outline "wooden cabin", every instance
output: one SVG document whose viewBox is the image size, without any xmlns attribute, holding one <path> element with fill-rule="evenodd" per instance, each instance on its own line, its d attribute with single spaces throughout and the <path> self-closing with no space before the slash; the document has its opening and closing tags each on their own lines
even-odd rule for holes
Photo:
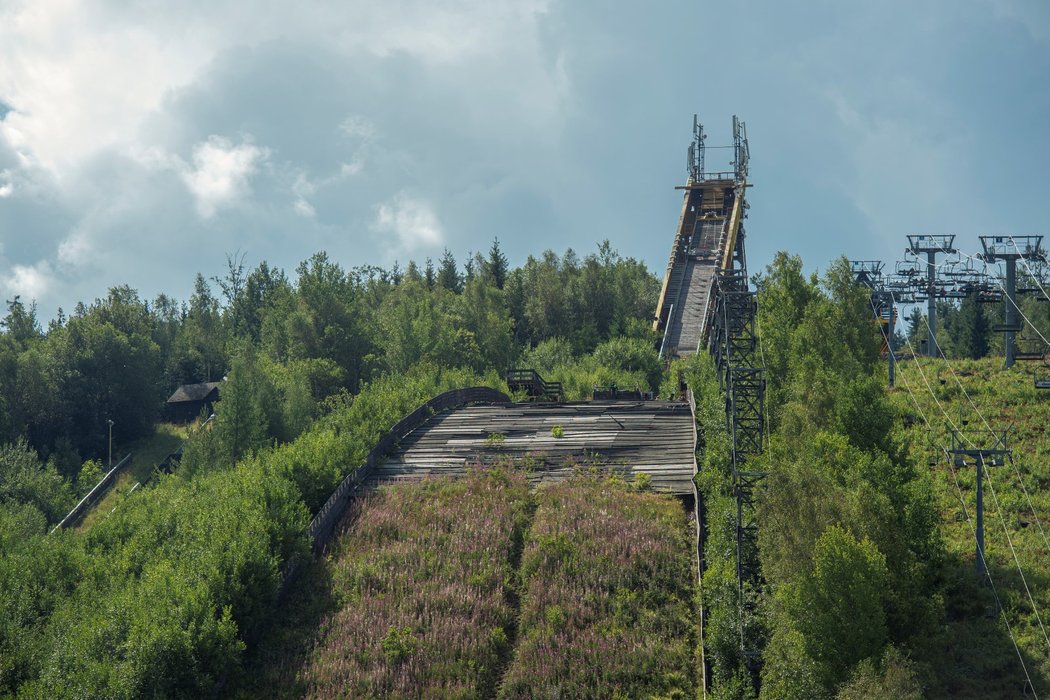
<svg viewBox="0 0 1050 700">
<path fill-rule="evenodd" d="M 189 422 L 200 416 L 203 412 L 209 416 L 213 411 L 214 403 L 220 400 L 219 391 L 221 382 L 204 382 L 200 383 L 182 385 L 167 399 L 165 409 L 166 418 L 173 422 Z"/>
</svg>

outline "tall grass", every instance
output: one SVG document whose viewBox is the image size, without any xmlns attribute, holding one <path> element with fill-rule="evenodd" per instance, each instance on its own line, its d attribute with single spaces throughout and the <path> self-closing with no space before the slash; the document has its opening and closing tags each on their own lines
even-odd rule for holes
<svg viewBox="0 0 1050 700">
<path fill-rule="evenodd" d="M 512 580 L 528 515 L 529 492 L 525 478 L 502 470 L 475 470 L 462 480 L 431 480 L 381 489 L 358 504 L 348 516 L 351 524 L 331 562 L 332 587 L 344 603 L 323 625 L 319 641 L 303 672 L 309 697 L 412 697 L 471 698 L 492 697 L 513 635 L 515 616 Z"/>
<path fill-rule="evenodd" d="M 538 509 L 524 549 L 521 571 L 525 591 L 521 611 L 518 644 L 500 690 L 500 698 L 568 697 L 579 698 L 647 697 L 682 697 L 695 695 L 693 583 L 695 579 L 687 514 L 675 498 L 633 491 L 613 480 L 583 474 L 537 493 Z"/>
</svg>

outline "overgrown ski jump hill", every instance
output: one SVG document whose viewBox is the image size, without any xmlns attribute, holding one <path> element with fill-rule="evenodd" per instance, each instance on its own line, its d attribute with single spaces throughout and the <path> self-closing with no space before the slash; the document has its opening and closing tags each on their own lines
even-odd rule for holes
<svg viewBox="0 0 1050 700">
<path fill-rule="evenodd" d="M 531 491 L 521 469 L 478 466 L 459 479 L 445 477 L 382 487 L 351 507 L 343 533 L 327 558 L 315 564 L 310 574 L 315 583 L 292 596 L 291 611 L 314 610 L 321 624 L 284 639 L 244 697 L 258 691 L 285 697 L 455 697 L 468 698 L 593 697 L 696 697 L 699 674 L 696 660 L 695 569 L 691 515 L 675 497 L 648 492 L 629 482 L 584 472 L 566 481 Z"/>
</svg>

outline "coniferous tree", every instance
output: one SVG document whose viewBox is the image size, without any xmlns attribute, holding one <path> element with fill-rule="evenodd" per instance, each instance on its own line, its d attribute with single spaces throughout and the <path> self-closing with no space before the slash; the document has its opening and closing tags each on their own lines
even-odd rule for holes
<svg viewBox="0 0 1050 700">
<path fill-rule="evenodd" d="M 464 283 L 469 283 L 477 275 L 476 254 L 472 252 L 468 252 L 464 268 Z"/>
<path fill-rule="evenodd" d="M 449 250 L 445 248 L 441 259 L 437 277 L 437 281 L 440 286 L 453 292 L 458 293 L 462 291 L 463 286 L 461 277 L 458 272 L 455 258 Z"/>
<path fill-rule="evenodd" d="M 423 279 L 418 266 L 414 260 L 410 260 L 404 275 L 404 280 L 410 282 L 419 282 Z"/>
<path fill-rule="evenodd" d="M 404 278 L 404 272 L 400 267 L 399 263 L 396 259 L 389 273 L 390 282 L 395 286 L 401 284 Z"/>
<path fill-rule="evenodd" d="M 215 408 L 218 418 L 217 429 L 228 459 L 236 461 L 249 451 L 258 449 L 265 445 L 273 424 L 274 392 L 272 385 L 259 366 L 255 352 L 250 344 L 244 344 L 232 361 L 230 371 L 220 391 L 222 400 Z"/>
<path fill-rule="evenodd" d="M 489 252 L 486 264 L 486 270 L 491 279 L 492 283 L 499 289 L 503 289 L 506 279 L 508 271 L 508 260 L 501 250 L 499 245 L 498 236 L 494 240 Z"/>
<path fill-rule="evenodd" d="M 20 301 L 20 295 L 15 295 L 13 300 L 8 301 L 8 315 L 0 323 L 13 340 L 21 346 L 26 347 L 30 341 L 41 336 L 36 310 L 36 305 L 35 301 L 30 304 L 28 308 Z"/>
<path fill-rule="evenodd" d="M 428 289 L 433 289 L 436 282 L 436 274 L 433 262 L 429 256 L 426 260 L 424 275 L 424 281 Z"/>
<path fill-rule="evenodd" d="M 978 359 L 987 355 L 989 350 L 989 339 L 990 325 L 982 307 L 977 300 L 975 294 L 970 294 L 962 301 L 959 311 L 959 351 L 962 356 L 971 359 Z"/>
</svg>

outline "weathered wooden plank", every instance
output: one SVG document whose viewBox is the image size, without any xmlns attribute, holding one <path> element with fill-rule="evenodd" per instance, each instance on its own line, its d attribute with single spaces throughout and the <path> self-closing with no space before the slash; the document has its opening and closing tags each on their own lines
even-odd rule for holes
<svg viewBox="0 0 1050 700">
<path fill-rule="evenodd" d="M 472 406 L 442 414 L 402 439 L 399 448 L 373 473 L 376 481 L 394 481 L 431 476 L 464 474 L 471 464 L 506 459 L 525 464 L 527 478 L 535 484 L 567 478 L 579 468 L 596 467 L 625 474 L 648 473 L 655 489 L 684 494 L 692 493 L 694 435 L 693 420 L 687 404 L 668 402 L 604 402 L 568 404 L 524 404 Z M 552 432 L 555 426 L 561 426 L 564 435 L 557 439 Z M 498 443 L 492 441 L 493 433 L 504 436 Z"/>
</svg>

